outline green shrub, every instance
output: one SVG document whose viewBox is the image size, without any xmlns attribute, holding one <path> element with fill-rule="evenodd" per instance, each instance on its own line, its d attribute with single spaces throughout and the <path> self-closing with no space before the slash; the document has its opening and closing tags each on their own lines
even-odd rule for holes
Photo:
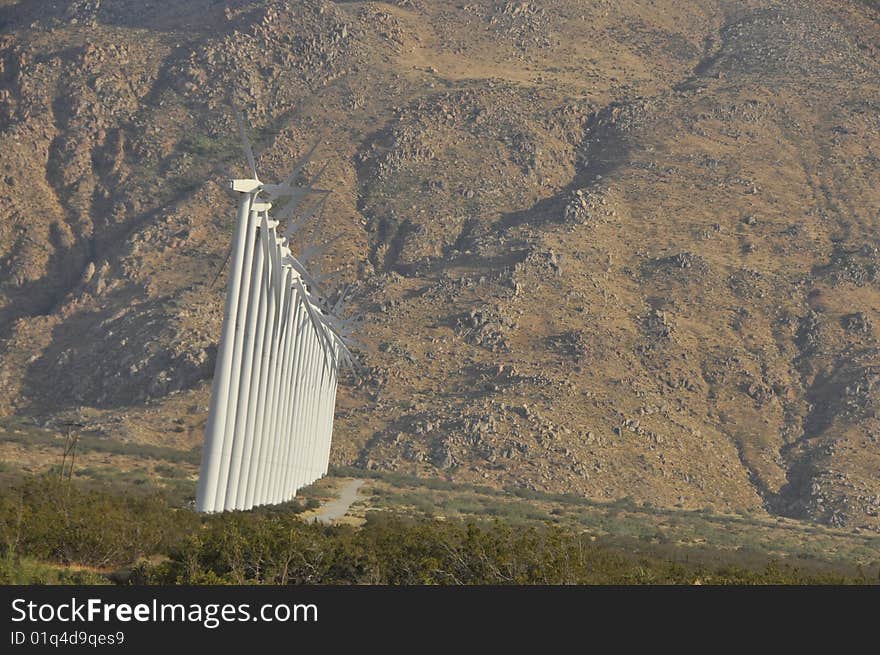
<svg viewBox="0 0 880 655">
<path fill-rule="evenodd" d="M 124 567 L 132 574 L 113 578 L 134 583 L 171 584 L 609 584 L 691 584 L 696 580 L 712 584 L 782 584 L 864 582 L 877 579 L 873 571 L 848 578 L 831 571 L 813 571 L 765 560 L 765 551 L 743 548 L 735 552 L 699 547 L 678 549 L 660 534 L 622 515 L 614 526 L 614 538 L 595 540 L 577 529 L 536 522 L 546 514 L 526 502 L 501 502 L 484 495 L 468 509 L 500 517 L 492 521 L 418 518 L 393 512 L 369 511 L 363 527 L 328 526 L 300 520 L 297 512 L 318 502 L 312 496 L 255 511 L 200 515 L 185 509 L 174 509 L 160 493 L 125 493 L 45 476 L 22 480 L 4 489 L 0 497 L 0 583 L 78 582 L 101 580 L 100 574 L 67 567 L 72 563 L 107 570 Z M 468 497 L 447 494 L 450 507 L 463 507 Z M 413 494 L 413 501 L 425 501 L 426 495 Z"/>
<path fill-rule="evenodd" d="M 6 490 L 0 498 L 0 546 L 8 556 L 24 555 L 62 563 L 74 563 L 102 567 L 126 564 L 144 555 L 160 552 L 176 534 L 193 526 L 197 521 L 196 516 L 171 510 L 163 498 L 156 494 L 142 496 L 115 494 L 85 489 L 50 476 L 28 479 L 11 489 Z"/>
</svg>

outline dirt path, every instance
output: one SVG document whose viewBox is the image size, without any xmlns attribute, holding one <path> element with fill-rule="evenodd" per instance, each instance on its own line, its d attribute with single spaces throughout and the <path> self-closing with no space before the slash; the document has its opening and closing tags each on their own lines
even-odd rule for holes
<svg viewBox="0 0 880 655">
<path fill-rule="evenodd" d="M 358 492 L 360 488 L 366 481 L 362 479 L 353 479 L 344 485 L 339 491 L 338 497 L 324 504 L 314 516 L 312 520 L 326 524 L 330 524 L 342 518 L 347 512 L 351 506 L 358 498 Z"/>
</svg>

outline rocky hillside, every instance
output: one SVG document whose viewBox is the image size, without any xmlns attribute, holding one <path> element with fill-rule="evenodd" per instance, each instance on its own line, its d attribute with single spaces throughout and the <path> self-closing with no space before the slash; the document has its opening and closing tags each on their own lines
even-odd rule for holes
<svg viewBox="0 0 880 655">
<path fill-rule="evenodd" d="M 191 448 L 201 442 L 222 310 L 227 252 L 235 201 L 225 181 L 245 172 L 231 108 L 242 107 L 253 129 L 261 178 L 277 180 L 317 141 L 319 149 L 303 175 L 335 190 L 323 215 L 309 224 L 300 246 L 331 243 L 315 263 L 339 285 L 352 285 L 351 312 L 360 316 L 363 373 L 339 394 L 333 461 L 422 475 L 691 508 L 765 512 L 841 526 L 880 529 L 880 17 L 876 4 L 854 0 L 619 0 L 350 2 L 261 0 L 163 2 L 140 0 L 0 0 L 0 415 L 30 417 L 49 429 L 73 417 L 107 438 Z"/>
</svg>

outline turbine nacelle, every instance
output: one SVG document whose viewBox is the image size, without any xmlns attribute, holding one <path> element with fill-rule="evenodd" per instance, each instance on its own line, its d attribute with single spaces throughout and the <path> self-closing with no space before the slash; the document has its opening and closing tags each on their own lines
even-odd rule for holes
<svg viewBox="0 0 880 655">
<path fill-rule="evenodd" d="M 253 193 L 258 192 L 263 185 L 258 179 L 233 179 L 230 184 L 230 188 L 234 191 L 242 193 Z"/>
</svg>

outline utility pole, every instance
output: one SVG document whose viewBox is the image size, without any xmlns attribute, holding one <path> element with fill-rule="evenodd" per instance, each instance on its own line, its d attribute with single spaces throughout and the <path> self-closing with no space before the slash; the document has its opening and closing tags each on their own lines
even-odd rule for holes
<svg viewBox="0 0 880 655">
<path fill-rule="evenodd" d="M 63 449 L 61 467 L 59 473 L 59 480 L 66 480 L 68 492 L 74 468 L 77 448 L 79 435 L 79 431 L 84 425 L 77 422 L 68 421 L 61 424 L 66 428 L 65 437 L 65 444 Z"/>
</svg>

